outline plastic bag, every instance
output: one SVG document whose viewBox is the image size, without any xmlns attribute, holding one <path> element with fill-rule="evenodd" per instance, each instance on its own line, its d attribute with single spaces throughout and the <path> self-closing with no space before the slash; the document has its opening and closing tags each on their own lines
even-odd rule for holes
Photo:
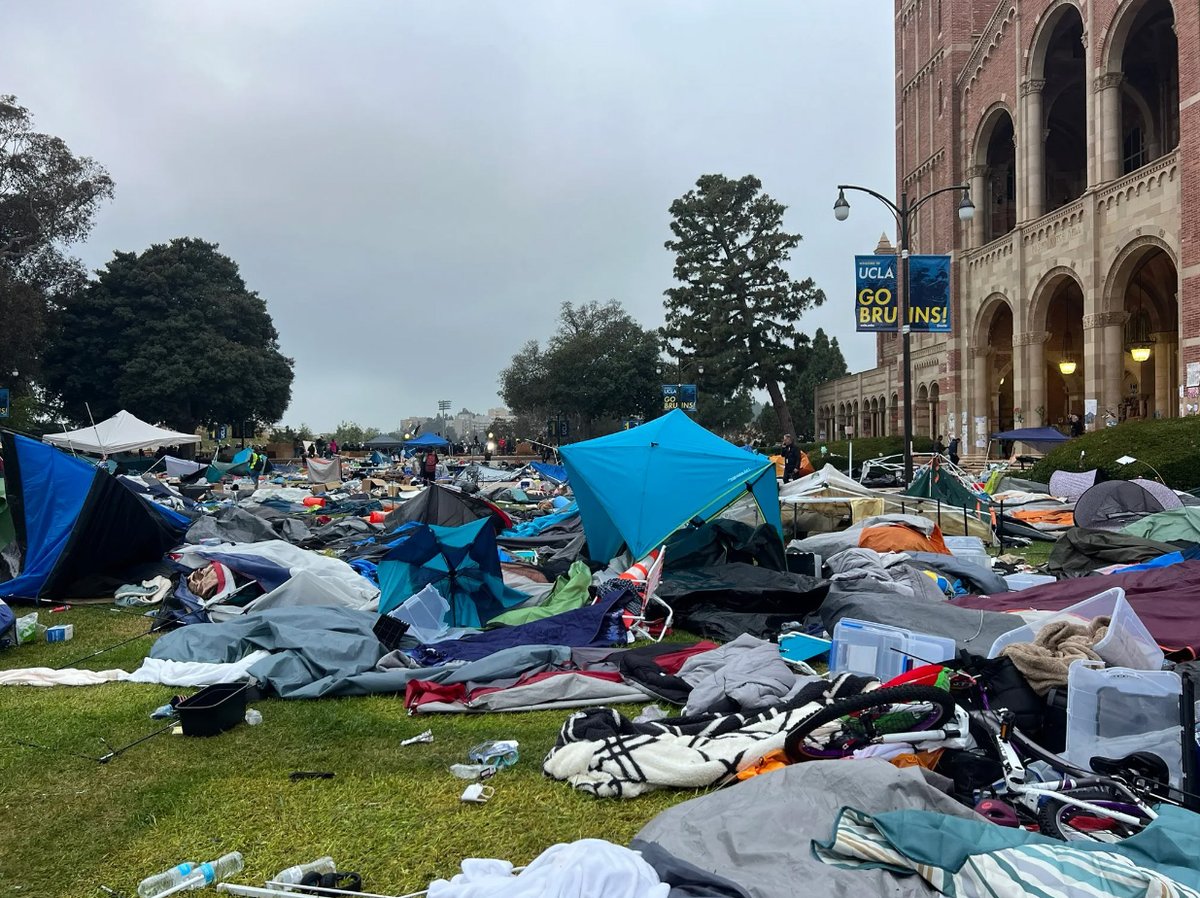
<svg viewBox="0 0 1200 898">
<path fill-rule="evenodd" d="M 15 625 L 16 625 L 18 644 L 23 644 L 36 641 L 39 629 L 38 624 L 38 612 L 32 612 L 16 619 Z"/>
</svg>

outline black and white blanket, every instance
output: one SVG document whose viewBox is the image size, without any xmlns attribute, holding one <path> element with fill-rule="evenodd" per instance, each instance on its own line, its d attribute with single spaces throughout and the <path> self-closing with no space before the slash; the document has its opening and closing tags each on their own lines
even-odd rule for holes
<svg viewBox="0 0 1200 898">
<path fill-rule="evenodd" d="M 699 788 L 710 786 L 754 764 L 768 754 L 783 747 L 787 732 L 831 701 L 859 694 L 876 681 L 843 673 L 830 680 L 813 683 L 788 703 L 754 714 L 704 715 L 635 723 L 607 707 L 574 713 L 565 723 L 543 766 L 545 774 L 596 796 L 631 798 L 662 787 Z"/>
</svg>

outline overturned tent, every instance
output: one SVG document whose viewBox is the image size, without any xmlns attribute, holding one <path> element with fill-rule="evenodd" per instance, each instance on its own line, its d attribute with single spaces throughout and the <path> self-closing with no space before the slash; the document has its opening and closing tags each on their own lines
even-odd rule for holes
<svg viewBox="0 0 1200 898">
<path fill-rule="evenodd" d="M 1116 480 L 1096 484 L 1081 495 L 1076 503 L 1075 518 L 1077 526 L 1091 529 L 1108 530 L 1119 530 L 1149 515 L 1182 506 L 1182 502 L 1170 492 L 1148 488 L 1146 483 L 1137 480 L 1125 481 Z"/>
<path fill-rule="evenodd" d="M 411 525 L 411 531 L 383 557 L 377 566 L 381 593 L 379 608 L 381 614 L 387 613 L 428 586 L 433 586 L 450 604 L 449 619 L 443 622 L 458 627 L 477 627 L 504 611 L 526 600 L 526 596 L 504 586 L 494 532 L 485 518 L 459 527 L 450 528 L 419 524 Z"/>
<path fill-rule="evenodd" d="M 712 519 L 739 500 L 752 500 L 763 520 L 782 533 L 775 466 L 767 458 L 738 448 L 695 423 L 684 412 L 678 410 L 633 429 L 563 447 L 561 453 L 579 508 L 592 559 L 605 561 L 617 555 L 624 544 L 637 559 L 645 556 L 680 528 L 692 522 Z"/>
<path fill-rule="evenodd" d="M 85 577 L 117 576 L 134 565 L 156 561 L 183 536 L 178 517 L 147 500 L 142 500 L 109 473 L 42 443 L 6 431 L 2 434 L 5 484 L 20 568 L 18 575 L 0 585 L 0 596 L 27 599 L 75 597 L 74 586 Z"/>
<path fill-rule="evenodd" d="M 146 423 L 127 411 L 122 410 L 112 417 L 93 425 L 68 432 L 45 434 L 43 442 L 68 450 L 99 455 L 108 455 L 165 445 L 200 444 L 201 438 L 197 435 L 168 430 Z"/>
<path fill-rule="evenodd" d="M 384 525 L 390 529 L 411 522 L 450 527 L 456 527 L 489 517 L 497 534 L 514 525 L 513 521 L 506 513 L 490 502 L 457 489 L 436 484 L 431 484 L 414 498 L 406 501 L 386 517 Z"/>
</svg>

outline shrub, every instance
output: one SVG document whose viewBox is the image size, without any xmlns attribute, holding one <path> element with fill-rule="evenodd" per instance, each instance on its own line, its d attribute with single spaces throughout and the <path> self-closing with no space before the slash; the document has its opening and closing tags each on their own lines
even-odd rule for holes
<svg viewBox="0 0 1200 898">
<path fill-rule="evenodd" d="M 849 465 L 850 442 L 843 440 L 800 444 L 801 450 L 807 453 L 815 469 L 819 470 L 827 463 L 844 472 Z M 856 470 L 866 461 L 880 457 L 899 456 L 903 450 L 903 438 L 899 436 L 863 438 L 853 440 L 853 457 Z M 917 436 L 914 440 L 914 452 L 925 453 L 932 451 L 933 439 Z M 777 453 L 780 447 L 776 446 L 771 448 L 771 454 Z M 822 446 L 828 451 L 822 454 Z"/>
<path fill-rule="evenodd" d="M 1109 479 L 1155 478 L 1155 469 L 1167 485 L 1177 489 L 1192 489 L 1200 486 L 1200 417 L 1125 422 L 1120 425 L 1091 432 L 1062 444 L 1044 457 L 1024 476 L 1046 484 L 1052 473 L 1059 470 L 1079 472 L 1100 468 Z M 1136 458 L 1139 462 L 1119 466 L 1116 459 L 1127 455 Z"/>
</svg>

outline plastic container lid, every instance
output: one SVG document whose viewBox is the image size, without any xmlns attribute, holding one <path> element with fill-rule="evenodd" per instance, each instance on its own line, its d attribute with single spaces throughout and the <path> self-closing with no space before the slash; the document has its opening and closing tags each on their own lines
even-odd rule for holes
<svg viewBox="0 0 1200 898">
<path fill-rule="evenodd" d="M 957 648 L 953 639 L 918 633 L 886 625 L 846 618 L 835 624 L 833 645 L 830 652 L 830 670 L 835 673 L 848 672 L 877 677 L 883 683 L 926 663 L 936 663 L 953 658 Z"/>
</svg>

